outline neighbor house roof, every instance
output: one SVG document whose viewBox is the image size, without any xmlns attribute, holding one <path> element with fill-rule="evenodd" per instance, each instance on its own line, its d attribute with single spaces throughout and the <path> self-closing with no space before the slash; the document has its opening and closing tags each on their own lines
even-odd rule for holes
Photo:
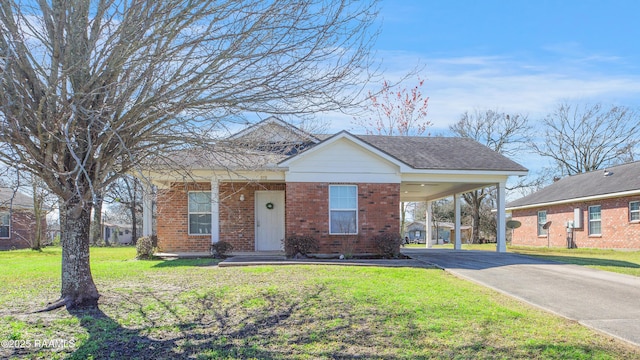
<svg viewBox="0 0 640 360">
<path fill-rule="evenodd" d="M 33 209 L 33 199 L 30 197 L 18 191 L 14 191 L 12 188 L 0 187 L 0 208 L 8 208 L 11 206 L 18 209 Z"/>
<path fill-rule="evenodd" d="M 636 194 L 640 194 L 640 161 L 608 168 L 604 170 L 599 170 L 566 177 L 534 193 L 511 202 L 507 204 L 507 210 L 580 201 L 594 200 L 602 198 L 615 197 Z"/>
</svg>

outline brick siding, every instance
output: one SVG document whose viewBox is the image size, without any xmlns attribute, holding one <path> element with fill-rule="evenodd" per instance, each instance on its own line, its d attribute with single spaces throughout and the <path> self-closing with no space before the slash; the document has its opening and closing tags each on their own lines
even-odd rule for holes
<svg viewBox="0 0 640 360">
<path fill-rule="evenodd" d="M 320 249 L 318 253 L 331 254 L 352 253 L 352 254 L 376 252 L 371 239 L 376 235 L 386 232 L 399 234 L 400 219 L 399 204 L 400 188 L 399 184 L 352 184 L 358 186 L 358 235 L 329 235 L 329 183 L 287 183 L 286 200 L 286 236 L 299 235 L 310 235 L 319 240 Z"/>
<path fill-rule="evenodd" d="M 211 191 L 211 183 L 174 183 L 167 189 L 159 189 L 157 196 L 157 227 L 158 249 L 161 252 L 208 252 L 210 249 L 211 239 L 211 235 L 189 235 L 188 230 L 188 191 Z"/>
<path fill-rule="evenodd" d="M 158 191 L 157 210 L 157 225 L 158 247 L 160 252 L 209 252 L 211 242 L 211 235 L 188 235 L 188 191 L 211 191 L 211 183 L 186 184 L 182 183 L 173 183 L 170 188 Z M 234 247 L 233 251 L 255 251 L 255 229 L 254 192 L 262 190 L 285 190 L 285 184 L 278 183 L 220 182 L 219 187 L 219 210 L 220 240 L 229 242 Z M 240 201 L 240 195 L 244 195 L 244 201 Z"/>
<path fill-rule="evenodd" d="M 399 202 L 400 193 L 399 184 L 358 184 L 358 235 L 329 235 L 328 183 L 269 183 L 221 182 L 219 186 L 220 240 L 230 242 L 234 247 L 234 251 L 255 251 L 255 191 L 270 190 L 284 190 L 286 203 L 285 220 L 286 236 L 297 235 L 310 235 L 316 237 L 320 244 L 320 253 L 332 254 L 349 253 L 375 253 L 372 240 L 375 235 L 385 232 L 398 234 L 400 225 Z M 158 191 L 157 206 L 157 233 L 159 250 L 163 252 L 202 252 L 209 251 L 211 235 L 188 235 L 188 191 L 210 191 L 210 183 L 199 183 L 195 184 L 173 183 L 170 188 Z M 244 201 L 240 201 L 240 195 L 244 195 Z"/>
<path fill-rule="evenodd" d="M 230 242 L 233 246 L 235 251 L 255 251 L 255 191 L 274 191 L 278 190 L 285 191 L 285 183 L 249 183 L 225 182 L 219 184 L 220 200 L 220 240 Z M 244 201 L 240 201 L 240 195 L 244 195 Z"/>
<path fill-rule="evenodd" d="M 36 225 L 35 215 L 30 211 L 16 211 L 14 210 L 11 215 L 11 222 L 9 238 L 0 238 L 0 250 L 5 250 L 29 248 L 31 247 L 35 240 L 35 223 Z M 46 220 L 42 220 L 42 226 L 43 242 L 46 235 Z M 7 212 L 9 211 L 4 209 L 0 212 Z"/>
<path fill-rule="evenodd" d="M 640 249 L 640 222 L 629 222 L 629 201 L 640 201 L 640 196 L 632 196 L 630 197 L 622 197 L 586 202 L 580 202 L 520 210 L 513 210 L 512 218 L 521 222 L 522 226 L 513 231 L 512 245 L 541 246 L 547 246 L 547 236 L 537 236 L 537 212 L 547 210 L 547 220 L 552 222 L 549 231 L 549 242 L 552 247 L 567 247 L 567 233 L 565 223 L 574 220 L 574 208 L 580 208 L 582 213 L 582 228 L 573 230 L 573 241 L 578 248 L 636 249 Z M 601 235 L 595 236 L 588 234 L 589 221 L 588 216 L 588 206 L 601 205 Z"/>
</svg>

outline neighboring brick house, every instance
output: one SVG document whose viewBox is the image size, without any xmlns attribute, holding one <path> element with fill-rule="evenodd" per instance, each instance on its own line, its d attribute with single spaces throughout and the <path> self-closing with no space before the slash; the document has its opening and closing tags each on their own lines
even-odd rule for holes
<svg viewBox="0 0 640 360">
<path fill-rule="evenodd" d="M 504 223 L 504 184 L 510 175 L 526 175 L 527 169 L 471 139 L 432 137 L 406 137 L 354 135 L 344 131 L 332 136 L 314 136 L 272 117 L 217 143 L 213 150 L 185 151 L 174 154 L 172 166 L 156 166 L 145 174 L 157 187 L 157 234 L 159 251 L 180 253 L 209 251 L 210 244 L 222 240 L 233 244 L 235 252 L 281 251 L 284 236 L 310 235 L 318 239 L 320 246 L 319 254 L 331 255 L 349 252 L 355 254 L 375 252 L 371 238 L 382 233 L 400 234 L 400 202 L 405 201 L 429 201 L 483 187 L 497 185 L 502 200 L 498 215 Z M 151 223 L 151 206 L 145 206 L 145 221 Z"/>
<path fill-rule="evenodd" d="M 30 248 L 35 239 L 35 216 L 33 210 L 33 198 L 9 188 L 2 187 L 0 190 L 0 250 L 4 250 Z M 46 233 L 46 221 L 42 220 L 43 235 Z"/>
<path fill-rule="evenodd" d="M 521 226 L 513 230 L 512 245 L 564 247 L 622 249 L 640 249 L 640 162 L 634 162 L 601 170 L 570 176 L 557 181 L 542 190 L 507 204 L 507 211 L 511 211 L 512 219 L 520 222 Z"/>
</svg>

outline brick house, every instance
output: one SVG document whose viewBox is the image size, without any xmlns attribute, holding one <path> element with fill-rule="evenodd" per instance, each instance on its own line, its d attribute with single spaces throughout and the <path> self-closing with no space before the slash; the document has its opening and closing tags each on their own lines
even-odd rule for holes
<svg viewBox="0 0 640 360">
<path fill-rule="evenodd" d="M 640 249 L 640 162 L 634 162 L 597 171 L 566 177 L 535 193 L 509 203 L 506 210 L 512 213 L 512 219 L 520 222 L 521 226 L 513 230 L 512 244 L 517 245 L 563 247 L 625 249 Z"/>
<path fill-rule="evenodd" d="M 236 253 L 248 252 L 281 251 L 283 238 L 294 235 L 310 235 L 318 239 L 320 246 L 319 254 L 332 255 L 348 252 L 355 254 L 375 252 L 371 238 L 381 233 L 400 233 L 400 202 L 405 201 L 429 201 L 483 187 L 497 185 L 502 208 L 496 212 L 504 224 L 504 185 L 509 175 L 525 175 L 527 170 L 520 165 L 470 139 L 435 137 L 405 137 L 356 135 L 343 131 L 331 136 L 320 136 L 309 134 L 278 119 L 271 117 L 215 144 L 214 150 L 192 150 L 175 153 L 173 166 L 155 166 L 145 174 L 157 188 L 157 234 L 159 251 L 177 253 L 208 252 L 212 242 L 226 241 L 232 244 Z M 151 224 L 151 208 L 147 199 L 144 214 L 145 222 Z M 504 251 L 504 233 L 497 236 L 503 240 L 497 251 Z"/>
<path fill-rule="evenodd" d="M 36 221 L 33 209 L 33 199 L 23 193 L 14 191 L 14 189 L 1 187 L 0 190 L 0 250 L 4 250 L 30 248 L 35 239 L 35 225 Z M 43 234 L 46 233 L 46 221 L 43 219 L 42 224 Z"/>
</svg>

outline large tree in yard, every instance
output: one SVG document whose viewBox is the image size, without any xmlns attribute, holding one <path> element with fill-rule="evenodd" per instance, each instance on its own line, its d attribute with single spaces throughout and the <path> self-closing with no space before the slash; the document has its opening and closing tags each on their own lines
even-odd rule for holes
<svg viewBox="0 0 640 360">
<path fill-rule="evenodd" d="M 223 127 L 228 118 L 249 112 L 277 114 L 301 114 L 342 109 L 351 103 L 366 82 L 370 46 L 376 32 L 370 27 L 376 14 L 371 2 L 306 0 L 187 1 L 179 0 L 148 1 L 136 0 L 47 0 L 31 1 L 3 0 L 0 4 L 0 161 L 38 175 L 61 200 L 62 260 L 61 299 L 48 307 L 96 306 L 99 295 L 90 270 L 89 252 L 90 212 L 94 202 L 107 186 L 148 159 L 174 149 L 208 141 L 202 135 L 214 133 L 216 126 Z"/>
</svg>

